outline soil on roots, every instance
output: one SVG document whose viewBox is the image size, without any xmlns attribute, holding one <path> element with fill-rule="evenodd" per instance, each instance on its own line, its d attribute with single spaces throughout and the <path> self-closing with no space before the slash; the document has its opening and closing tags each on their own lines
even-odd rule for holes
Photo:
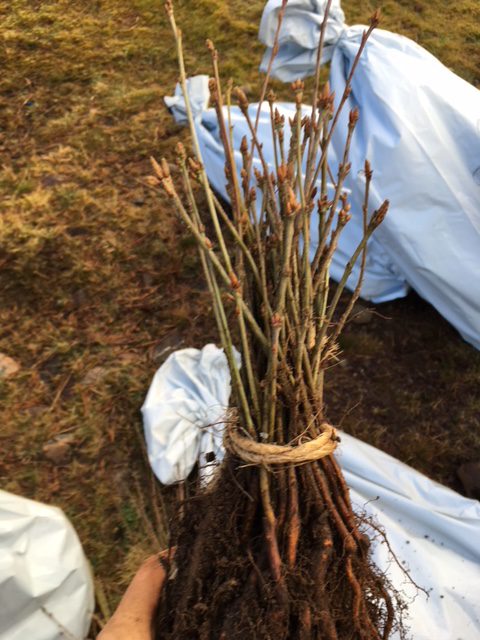
<svg viewBox="0 0 480 640">
<path fill-rule="evenodd" d="M 210 487 L 184 504 L 182 518 L 176 525 L 172 543 L 177 545 L 174 575 L 168 581 L 160 603 L 155 638 L 181 640 L 365 640 L 389 638 L 395 629 L 400 629 L 403 638 L 401 619 L 404 606 L 383 575 L 370 561 L 370 539 L 360 528 L 360 521 L 352 511 L 347 488 L 340 471 L 332 456 L 311 464 L 274 470 L 269 473 L 269 492 L 275 517 L 273 530 L 266 514 L 260 488 L 258 467 L 241 467 L 242 463 L 228 457 Z M 274 559 L 281 559 L 280 573 Z"/>
</svg>

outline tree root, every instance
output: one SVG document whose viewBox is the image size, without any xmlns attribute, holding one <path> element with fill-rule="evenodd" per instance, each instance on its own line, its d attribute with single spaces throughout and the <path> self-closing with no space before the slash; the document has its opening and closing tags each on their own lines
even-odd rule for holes
<svg viewBox="0 0 480 640">
<path fill-rule="evenodd" d="M 183 520 L 172 542 L 178 545 L 176 556 L 177 572 L 162 596 L 157 627 L 157 640 L 313 640 L 387 640 L 397 628 L 402 632 L 401 614 L 403 606 L 384 576 L 369 561 L 369 542 L 359 528 L 360 522 L 351 509 L 348 491 L 335 461 L 328 458 L 319 463 L 311 463 L 269 474 L 266 469 L 243 467 L 230 456 L 225 462 L 219 479 L 211 490 L 186 502 Z"/>
</svg>

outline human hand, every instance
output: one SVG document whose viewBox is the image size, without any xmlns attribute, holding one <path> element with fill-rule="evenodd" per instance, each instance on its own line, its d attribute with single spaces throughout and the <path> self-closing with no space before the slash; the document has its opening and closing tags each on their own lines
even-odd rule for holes
<svg viewBox="0 0 480 640">
<path fill-rule="evenodd" d="M 153 624 L 155 612 L 166 577 L 166 571 L 160 560 L 169 558 L 170 551 L 166 550 L 159 554 L 148 558 L 141 566 L 128 587 L 112 617 L 98 636 L 96 640 L 153 640 Z"/>
</svg>

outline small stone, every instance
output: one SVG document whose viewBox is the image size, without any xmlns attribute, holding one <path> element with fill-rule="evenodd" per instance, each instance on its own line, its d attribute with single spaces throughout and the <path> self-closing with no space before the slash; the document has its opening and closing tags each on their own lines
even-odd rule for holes
<svg viewBox="0 0 480 640">
<path fill-rule="evenodd" d="M 96 366 L 89 370 L 83 379 L 81 384 L 85 386 L 92 386 L 97 384 L 101 382 L 105 378 L 106 378 L 109 373 L 109 369 L 105 367 L 100 366 Z"/>
<path fill-rule="evenodd" d="M 59 436 L 54 440 L 49 442 L 43 447 L 43 452 L 45 457 L 56 465 L 64 465 L 70 461 L 72 452 L 72 445 L 74 442 L 74 436 L 66 434 L 67 435 Z"/>
<path fill-rule="evenodd" d="M 20 364 L 10 357 L 5 354 L 0 353 L 0 378 L 8 378 L 12 376 L 17 373 L 21 369 Z"/>
<path fill-rule="evenodd" d="M 352 313 L 351 319 L 354 324 L 363 325 L 370 323 L 373 317 L 373 309 L 369 308 L 357 303 L 354 307 Z"/>
<path fill-rule="evenodd" d="M 461 465 L 457 470 L 457 475 L 463 487 L 465 495 L 470 498 L 480 500 L 480 462 L 471 462 Z"/>
</svg>

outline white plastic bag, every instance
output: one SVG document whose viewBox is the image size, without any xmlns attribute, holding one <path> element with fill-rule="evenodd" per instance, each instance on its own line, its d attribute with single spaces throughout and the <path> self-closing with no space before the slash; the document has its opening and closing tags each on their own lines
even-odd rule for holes
<svg viewBox="0 0 480 640">
<path fill-rule="evenodd" d="M 351 190 L 353 216 L 349 229 L 361 229 L 361 206 L 364 182 L 362 171 L 365 158 L 369 159 L 374 172 L 371 206 L 376 207 L 386 198 L 390 199 L 391 207 L 386 219 L 376 232 L 376 238 L 397 273 L 438 310 L 470 342 L 480 349 L 480 92 L 448 69 L 424 49 L 409 39 L 383 30 L 375 30 L 369 39 L 353 79 L 352 89 L 332 142 L 337 154 L 344 144 L 349 109 L 360 108 L 360 118 L 351 147 L 352 170 L 346 184 Z M 287 5 L 280 37 L 280 48 L 273 67 L 273 74 L 287 82 L 313 73 L 326 0 L 294 0 Z M 326 58 L 331 57 L 330 84 L 339 102 L 366 26 L 340 26 L 341 14 L 340 1 L 333 2 L 326 32 Z M 268 47 L 272 47 L 281 0 L 269 0 L 263 13 L 259 37 Z M 268 48 L 261 66 L 264 70 L 271 53 Z M 314 25 L 312 29 L 304 29 L 305 24 Z"/>
<path fill-rule="evenodd" d="M 384 529 L 390 546 L 399 562 L 408 570 L 413 580 L 429 593 L 428 597 L 411 585 L 402 570 L 392 558 L 386 545 L 377 540 L 374 547 L 373 559 L 379 568 L 386 570 L 391 581 L 410 603 L 407 621 L 413 640 L 477 640 L 480 636 L 480 601 L 477 594 L 480 581 L 480 502 L 466 498 L 432 480 L 383 452 L 342 432 L 337 455 L 351 493 L 352 502 L 355 510 L 371 516 Z"/>
<path fill-rule="evenodd" d="M 328 2 L 324 0 L 289 0 L 287 6 L 282 23 L 279 39 L 280 48 L 274 60 L 272 70 L 276 77 L 286 83 L 308 75 L 313 75 L 316 67 L 317 47 L 320 37 L 320 32 Z M 282 0 L 269 0 L 263 12 L 260 25 L 259 38 L 267 47 L 262 63 L 261 69 L 265 71 L 270 60 L 278 24 L 278 19 L 282 4 Z M 331 59 L 334 49 L 340 37 L 346 29 L 345 16 L 340 4 L 340 0 L 332 0 L 325 32 L 323 53 L 321 63 L 323 64 Z"/>
<path fill-rule="evenodd" d="M 155 375 L 142 408 L 145 435 L 149 460 L 155 475 L 164 484 L 172 484 L 186 478 L 198 461 L 202 478 L 207 481 L 217 462 L 223 460 L 223 422 L 230 395 L 230 377 L 226 360 L 222 351 L 210 343 L 200 351 L 196 349 L 182 349 L 171 354 Z M 239 366 L 241 357 L 236 353 Z"/>
<path fill-rule="evenodd" d="M 337 456 L 351 491 L 352 500 L 357 511 L 366 512 L 377 520 L 385 530 L 392 550 L 409 571 L 417 584 L 429 591 L 429 598 L 422 592 L 418 593 L 392 559 L 385 544 L 377 541 L 374 548 L 374 559 L 379 567 L 386 572 L 398 590 L 403 591 L 408 600 L 416 597 L 410 605 L 408 622 L 413 640 L 477 640 L 480 636 L 480 600 L 477 593 L 480 580 L 480 502 L 466 498 L 440 485 L 388 455 L 346 434 L 342 434 Z M 214 443 L 217 462 L 223 458 L 221 418 L 227 407 L 230 390 L 230 377 L 224 352 L 211 344 L 202 350 L 186 349 L 173 353 L 156 374 L 147 398 L 148 414 L 143 407 L 147 442 L 152 468 L 159 478 L 180 480 L 186 477 L 203 449 L 200 434 L 207 432 Z M 217 422 L 212 426 L 213 417 Z"/>
<path fill-rule="evenodd" d="M 83 640 L 87 635 L 94 607 L 94 590 L 90 569 L 77 536 L 72 526 L 60 509 L 26 499 L 0 490 L 0 640 Z"/>
</svg>

